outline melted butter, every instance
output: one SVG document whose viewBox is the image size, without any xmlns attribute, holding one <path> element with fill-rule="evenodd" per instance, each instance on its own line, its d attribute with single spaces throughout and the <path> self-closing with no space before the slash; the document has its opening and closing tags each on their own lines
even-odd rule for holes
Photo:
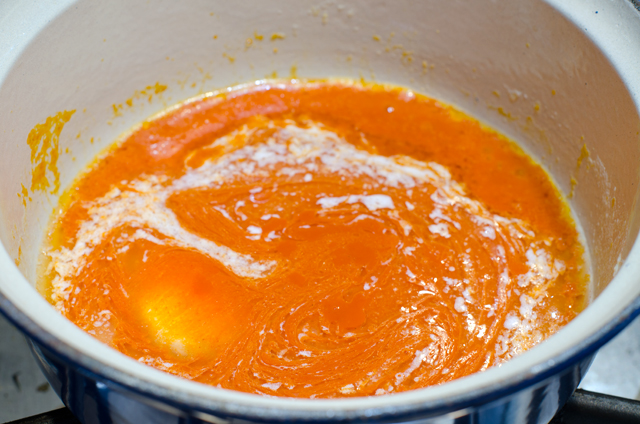
<svg viewBox="0 0 640 424">
<path fill-rule="evenodd" d="M 253 393 L 297 397 L 361 396 L 403 391 L 449 381 L 500 364 L 552 335 L 583 307 L 585 288 L 581 247 L 565 208 L 543 171 L 498 135 L 429 99 L 399 89 L 322 83 L 268 85 L 191 102 L 140 128 L 76 184 L 76 196 L 58 222 L 48 252 L 51 301 L 65 316 L 104 342 L 148 365 L 201 382 Z"/>
</svg>

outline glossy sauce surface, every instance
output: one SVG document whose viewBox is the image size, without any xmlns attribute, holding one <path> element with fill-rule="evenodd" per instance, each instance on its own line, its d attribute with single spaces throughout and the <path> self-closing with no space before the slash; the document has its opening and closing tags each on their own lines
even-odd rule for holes
<svg viewBox="0 0 640 424">
<path fill-rule="evenodd" d="M 569 213 L 546 174 L 512 143 L 476 121 L 436 101 L 399 88 L 328 82 L 320 83 L 264 83 L 188 102 L 141 126 L 100 160 L 66 193 L 67 205 L 55 219 L 46 253 L 50 264 L 42 279 L 42 290 L 66 317 L 107 344 L 140 361 L 179 376 L 230 389 L 276 396 L 307 397 L 364 396 L 397 392 L 438 384 L 498 365 L 548 337 L 572 319 L 584 306 L 586 287 L 582 249 Z"/>
</svg>

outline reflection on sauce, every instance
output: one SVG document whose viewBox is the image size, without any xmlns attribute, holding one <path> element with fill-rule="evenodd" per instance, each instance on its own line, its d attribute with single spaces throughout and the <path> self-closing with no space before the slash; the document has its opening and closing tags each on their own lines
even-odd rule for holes
<svg viewBox="0 0 640 424">
<path fill-rule="evenodd" d="M 313 397 L 362 396 L 398 392 L 446 382 L 497 365 L 542 341 L 572 319 L 583 306 L 585 290 L 582 250 L 569 214 L 545 173 L 512 144 L 474 120 L 435 101 L 403 89 L 329 82 L 288 84 L 267 83 L 191 101 L 142 126 L 94 166 L 70 191 L 70 204 L 56 220 L 48 251 L 51 301 L 69 319 L 104 342 L 142 362 L 183 377 L 231 389 L 276 396 Z"/>
</svg>

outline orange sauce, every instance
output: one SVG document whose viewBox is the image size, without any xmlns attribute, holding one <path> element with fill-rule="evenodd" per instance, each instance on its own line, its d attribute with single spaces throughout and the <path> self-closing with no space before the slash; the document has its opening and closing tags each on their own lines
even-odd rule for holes
<svg viewBox="0 0 640 424">
<path fill-rule="evenodd" d="M 50 264 L 41 285 L 59 311 L 84 330 L 127 355 L 175 375 L 226 388 L 260 394 L 306 398 L 380 395 L 438 384 L 498 365 L 541 341 L 570 321 L 584 306 L 586 288 L 582 247 L 566 206 L 546 173 L 510 141 L 448 106 L 405 89 L 385 86 L 366 87 L 342 82 L 294 83 L 269 82 L 190 101 L 146 122 L 94 164 L 67 193 L 68 203 L 54 220 L 46 253 Z"/>
</svg>

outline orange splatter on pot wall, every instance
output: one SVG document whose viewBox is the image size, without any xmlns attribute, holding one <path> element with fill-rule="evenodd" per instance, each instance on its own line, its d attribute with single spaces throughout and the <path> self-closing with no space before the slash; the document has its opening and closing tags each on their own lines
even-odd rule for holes
<svg viewBox="0 0 640 424">
<path fill-rule="evenodd" d="M 27 137 L 27 144 L 30 149 L 30 158 L 32 167 L 31 172 L 31 183 L 29 189 L 22 182 L 21 189 L 16 195 L 22 199 L 23 205 L 26 209 L 27 203 L 33 200 L 29 192 L 30 188 L 31 194 L 40 191 L 49 194 L 57 194 L 60 188 L 60 173 L 58 167 L 58 161 L 60 154 L 59 137 L 65 125 L 71 118 L 76 110 L 58 112 L 56 115 L 47 118 L 44 123 L 38 124 L 30 131 Z M 17 255 L 14 259 L 16 266 L 20 266 L 22 258 L 22 250 L 20 245 L 18 245 Z"/>
<path fill-rule="evenodd" d="M 402 88 L 337 82 L 291 83 L 268 82 L 190 101 L 142 125 L 98 162 L 68 192 L 69 205 L 54 223 L 46 253 L 50 266 L 42 278 L 51 302 L 68 318 L 97 338 L 139 361 L 185 378 L 251 393 L 296 397 L 331 397 L 379 395 L 439 384 L 500 364 L 545 339 L 571 320 L 584 307 L 586 286 L 582 248 L 568 210 L 544 171 L 507 139 L 450 107 Z"/>
<path fill-rule="evenodd" d="M 57 193 L 60 187 L 60 175 L 57 164 L 60 153 L 59 140 L 60 134 L 64 126 L 71 118 L 75 111 L 62 111 L 53 116 L 47 118 L 44 123 L 36 125 L 30 132 L 27 139 L 27 143 L 31 150 L 31 162 L 33 167 L 30 190 L 33 192 L 38 191 L 47 191 L 51 189 L 51 194 Z M 23 199 L 24 197 L 24 187 L 23 185 Z"/>
</svg>

